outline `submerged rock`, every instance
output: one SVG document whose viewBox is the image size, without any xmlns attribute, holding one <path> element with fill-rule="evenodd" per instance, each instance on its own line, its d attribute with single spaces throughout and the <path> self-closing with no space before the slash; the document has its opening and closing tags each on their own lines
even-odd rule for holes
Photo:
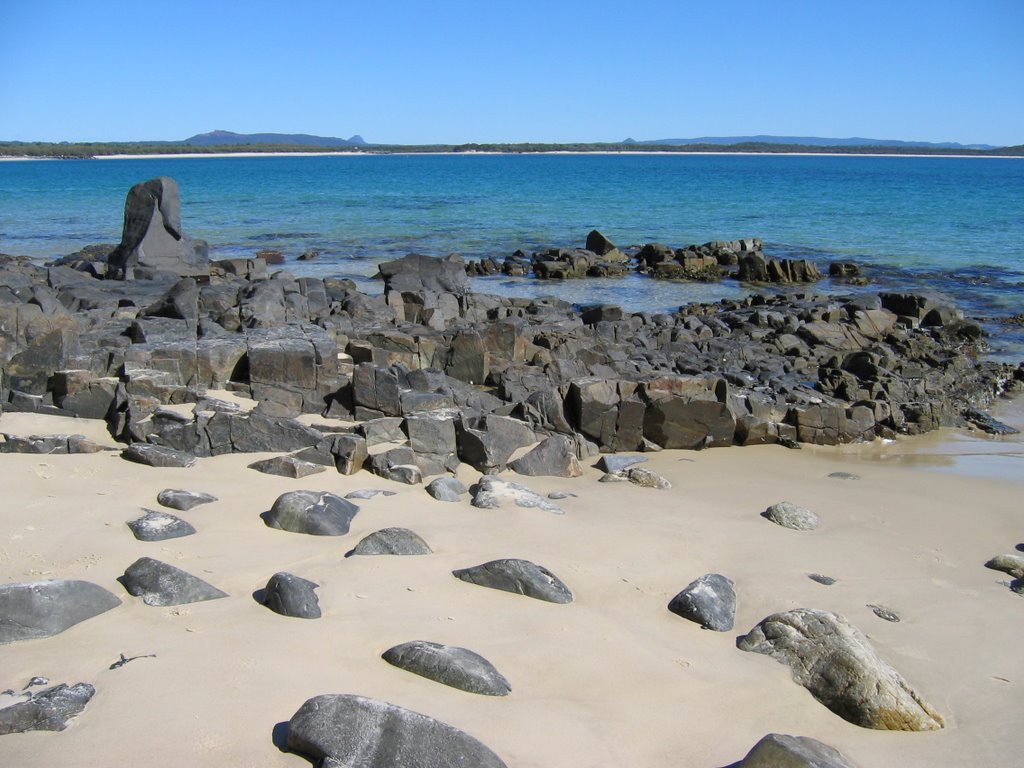
<svg viewBox="0 0 1024 768">
<path fill-rule="evenodd" d="M 494 696 L 503 696 L 509 693 L 511 686 L 492 664 L 480 655 L 467 649 L 425 641 L 411 641 L 391 648 L 382 655 L 383 659 L 395 666 L 449 686 L 473 693 Z"/>
</svg>

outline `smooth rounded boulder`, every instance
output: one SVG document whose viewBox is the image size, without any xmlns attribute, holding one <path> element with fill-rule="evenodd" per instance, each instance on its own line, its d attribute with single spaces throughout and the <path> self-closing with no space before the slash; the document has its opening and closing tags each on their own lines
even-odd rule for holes
<svg viewBox="0 0 1024 768">
<path fill-rule="evenodd" d="M 315 589 L 320 585 L 287 572 L 277 572 L 269 579 L 262 595 L 261 603 L 277 614 L 293 618 L 314 619 L 322 617 Z"/>
<path fill-rule="evenodd" d="M 572 603 L 573 595 L 569 588 L 556 576 L 545 568 L 523 559 L 499 559 L 468 568 L 453 571 L 453 576 L 469 583 L 522 595 L 548 602 L 563 604 Z"/>
<path fill-rule="evenodd" d="M 380 530 L 372 533 L 363 538 L 346 556 L 353 555 L 387 555 L 410 556 L 432 554 L 431 548 L 420 536 L 411 530 L 404 528 L 394 527 Z"/>
<path fill-rule="evenodd" d="M 394 666 L 435 681 L 467 692 L 493 696 L 505 696 L 512 690 L 509 682 L 487 659 L 468 649 L 426 641 L 411 641 L 393 647 L 381 654 L 383 659 Z"/>
<path fill-rule="evenodd" d="M 121 605 L 121 600 L 102 587 L 85 580 L 52 580 L 0 585 L 0 644 L 49 637 L 60 633 L 74 625 Z"/>
<path fill-rule="evenodd" d="M 668 608 L 671 612 L 697 623 L 703 628 L 718 631 L 728 631 L 733 628 L 736 609 L 736 597 L 733 582 L 722 574 L 710 573 L 702 576 L 690 583 L 670 601 Z"/>
<path fill-rule="evenodd" d="M 351 521 L 359 510 L 358 506 L 334 494 L 320 491 L 297 490 L 284 493 L 277 498 L 269 512 L 265 513 L 264 518 L 266 525 L 272 528 L 298 533 L 322 536 L 335 536 L 344 535 L 349 532 Z"/>
</svg>

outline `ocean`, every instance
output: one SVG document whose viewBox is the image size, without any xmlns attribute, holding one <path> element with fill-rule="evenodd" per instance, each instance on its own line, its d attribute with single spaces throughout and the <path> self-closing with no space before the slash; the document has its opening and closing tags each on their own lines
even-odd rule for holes
<svg viewBox="0 0 1024 768">
<path fill-rule="evenodd" d="M 831 260 L 853 260 L 873 279 L 869 289 L 928 291 L 953 298 L 968 315 L 986 318 L 1024 313 L 1024 158 L 627 154 L 457 154 L 453 155 L 356 155 L 297 157 L 219 157 L 0 162 L 0 252 L 46 259 L 120 239 L 124 198 L 132 184 L 163 174 L 177 179 L 181 193 L 183 227 L 187 235 L 209 241 L 213 258 L 248 256 L 265 249 L 282 251 L 295 275 L 339 275 L 355 279 L 365 290 L 380 291 L 375 264 L 413 252 L 435 255 L 458 253 L 468 260 L 553 247 L 582 247 L 589 231 L 596 228 L 620 246 L 658 242 L 677 247 L 714 240 L 761 237 L 770 256 L 811 259 L 825 272 Z M 555 283 L 525 278 L 475 278 L 475 290 L 506 295 L 556 295 L 579 304 L 607 302 L 632 310 L 668 310 L 685 303 L 778 290 L 772 287 L 748 288 L 728 279 L 716 284 L 665 282 L 635 277 Z M 988 323 L 995 355 L 1020 358 L 1024 352 L 1023 326 Z M 856 289 L 826 280 L 812 290 L 839 293 Z M 294 261 L 310 248 L 321 253 L 313 262 Z"/>
</svg>

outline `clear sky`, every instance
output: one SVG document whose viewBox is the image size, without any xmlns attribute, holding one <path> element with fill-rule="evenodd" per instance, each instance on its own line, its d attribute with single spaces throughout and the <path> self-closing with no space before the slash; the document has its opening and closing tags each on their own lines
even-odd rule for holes
<svg viewBox="0 0 1024 768">
<path fill-rule="evenodd" d="M 168 3 L 115 0 L 0 0 L 0 140 L 82 141 L 177 140 L 214 129 L 362 137 L 373 143 L 558 142 L 763 134 L 878 138 L 1010 145 L 1024 142 L 1024 0 L 561 0 L 501 2 L 482 0 L 274 0 L 177 0 Z"/>
</svg>

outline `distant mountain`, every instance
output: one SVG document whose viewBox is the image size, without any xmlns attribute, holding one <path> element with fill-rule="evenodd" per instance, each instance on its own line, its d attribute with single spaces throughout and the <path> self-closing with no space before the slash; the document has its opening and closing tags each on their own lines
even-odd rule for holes
<svg viewBox="0 0 1024 768">
<path fill-rule="evenodd" d="M 269 144 L 315 146 L 361 146 L 367 144 L 361 136 L 355 135 L 348 139 L 301 134 L 259 133 L 255 134 L 242 134 L 221 130 L 215 130 L 210 132 L 196 135 L 177 143 L 199 146 Z"/>
<path fill-rule="evenodd" d="M 898 147 L 922 147 L 952 149 L 995 149 L 994 145 L 980 144 L 962 144 L 954 142 L 935 143 L 853 137 L 849 138 L 832 138 L 762 135 L 749 136 L 717 137 L 704 137 L 681 139 L 662 139 L 642 141 L 627 139 L 622 143 L 653 145 L 671 145 L 682 146 L 694 144 L 704 144 L 727 145 L 753 143 L 784 144 L 811 146 L 875 146 Z"/>
</svg>

